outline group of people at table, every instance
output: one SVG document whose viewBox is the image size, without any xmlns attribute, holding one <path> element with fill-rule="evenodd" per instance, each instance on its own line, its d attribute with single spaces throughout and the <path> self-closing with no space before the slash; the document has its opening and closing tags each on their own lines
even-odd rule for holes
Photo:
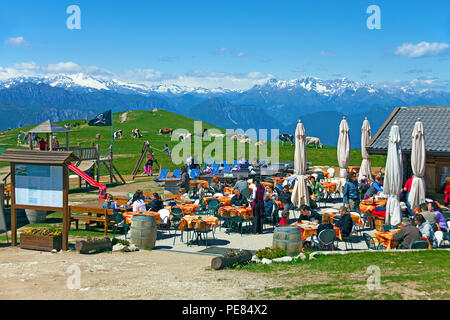
<svg viewBox="0 0 450 320">
<path fill-rule="evenodd" d="M 223 206 L 237 209 L 245 208 L 246 216 L 252 220 L 254 234 L 259 234 L 263 233 L 263 222 L 266 217 L 271 217 L 277 225 L 286 225 L 290 223 L 289 215 L 294 206 L 291 201 L 293 184 L 295 183 L 295 174 L 270 184 L 262 182 L 258 179 L 247 179 L 240 177 L 233 187 L 225 187 L 215 176 L 207 187 L 201 183 L 196 184 L 196 195 L 198 199 L 194 205 L 199 207 L 204 199 L 208 200 L 207 193 L 213 191 L 214 197 L 219 199 Z M 369 210 L 360 210 L 367 201 L 375 203 L 375 197 L 381 195 L 383 190 L 383 176 L 379 177 L 371 185 L 366 177 L 362 177 L 358 183 L 356 172 L 349 172 L 343 191 L 343 206 L 339 209 L 340 219 L 335 225 L 331 224 L 333 220 L 329 213 L 319 213 L 314 210 L 317 206 L 314 200 L 321 198 L 325 188 L 313 175 L 308 178 L 308 190 L 311 197 L 311 206 L 300 205 L 300 216 L 296 225 L 303 225 L 306 220 L 315 224 L 317 234 L 326 229 L 336 229 L 339 236 L 349 236 L 352 230 L 355 213 L 374 211 L 374 207 Z M 402 223 L 400 230 L 393 235 L 393 239 L 402 247 L 408 247 L 416 240 L 426 237 L 433 246 L 436 242 L 434 232 L 438 230 L 446 234 L 448 230 L 447 223 L 436 202 L 430 201 L 421 205 L 417 212 L 412 212 L 408 203 L 401 202 L 401 207 L 405 218 Z M 177 202 L 172 200 L 166 204 L 156 192 L 150 202 L 146 200 L 142 191 L 138 190 L 127 203 L 128 211 L 135 212 L 161 212 L 161 209 L 169 208 L 160 214 L 159 218 L 164 222 L 169 224 L 173 216 L 170 211 L 170 207 L 193 203 L 189 195 L 190 181 L 186 168 L 184 168 L 179 185 L 180 187 Z M 114 209 L 115 221 L 121 221 L 126 223 L 111 195 L 107 193 L 103 208 Z M 276 204 L 281 210 L 281 217 L 274 215 Z M 408 180 L 405 186 L 405 194 L 408 190 Z M 249 193 L 249 197 L 244 196 L 243 191 Z M 278 186 L 278 190 L 274 191 L 274 186 Z M 276 183 L 281 182 L 281 186 Z"/>
</svg>

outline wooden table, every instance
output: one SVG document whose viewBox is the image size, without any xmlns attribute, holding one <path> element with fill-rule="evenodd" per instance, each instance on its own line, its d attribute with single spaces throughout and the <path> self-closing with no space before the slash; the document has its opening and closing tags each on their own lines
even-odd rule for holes
<svg viewBox="0 0 450 320">
<path fill-rule="evenodd" d="M 179 230 L 184 230 L 186 227 L 190 229 L 195 227 L 195 223 L 197 223 L 201 221 L 203 221 L 209 226 L 213 228 L 215 228 L 219 226 L 219 220 L 217 217 L 209 216 L 191 215 L 193 216 L 186 216 L 180 219 L 180 220 Z"/>
<path fill-rule="evenodd" d="M 190 187 L 193 188 L 198 188 L 199 185 L 201 185 L 205 188 L 207 189 L 209 188 L 209 184 L 208 181 L 202 180 L 191 180 L 190 183 Z"/>
<path fill-rule="evenodd" d="M 103 223 L 104 225 L 104 234 L 107 235 L 107 230 L 109 225 L 117 223 L 108 217 L 114 214 L 114 209 L 104 209 L 101 204 L 97 202 L 92 202 L 94 203 L 89 203 L 77 205 L 73 205 L 69 206 L 69 224 L 72 222 L 76 222 L 76 228 L 78 229 L 80 219 L 86 221 L 87 228 L 89 228 L 92 222 L 96 224 Z M 87 213 L 87 215 L 72 215 L 73 212 Z"/>
<path fill-rule="evenodd" d="M 182 211 L 184 215 L 191 215 L 193 214 L 200 209 L 199 205 L 195 204 L 181 204 L 177 203 L 175 206 L 180 208 Z M 165 206 L 165 209 L 170 210 L 168 211 L 172 212 L 172 206 Z"/>
<path fill-rule="evenodd" d="M 213 196 L 211 197 L 204 197 L 202 201 L 207 206 L 209 198 L 210 199 L 217 199 L 220 203 L 221 205 L 225 206 L 229 206 L 230 203 L 232 198 L 231 197 L 223 196 Z"/>
</svg>

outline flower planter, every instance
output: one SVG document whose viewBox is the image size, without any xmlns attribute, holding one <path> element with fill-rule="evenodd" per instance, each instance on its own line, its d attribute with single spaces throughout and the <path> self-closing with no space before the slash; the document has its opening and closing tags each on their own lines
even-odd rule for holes
<svg viewBox="0 0 450 320">
<path fill-rule="evenodd" d="M 59 251 L 62 247 L 62 235 L 56 236 L 48 236 L 32 234 L 26 234 L 22 233 L 20 236 L 20 246 L 22 249 L 26 249 L 46 251 L 51 251 L 55 249 Z"/>
</svg>

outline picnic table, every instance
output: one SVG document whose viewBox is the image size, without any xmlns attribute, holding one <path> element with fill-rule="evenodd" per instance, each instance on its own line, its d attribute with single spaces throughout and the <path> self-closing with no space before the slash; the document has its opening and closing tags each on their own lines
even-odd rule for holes
<svg viewBox="0 0 450 320">
<path fill-rule="evenodd" d="M 93 224 L 99 225 L 97 224 L 104 223 L 104 233 L 106 236 L 107 232 L 108 226 L 117 223 L 109 217 L 114 214 L 114 209 L 104 209 L 99 202 L 92 202 L 94 203 L 89 203 L 77 205 L 73 205 L 69 206 L 69 211 L 70 223 L 75 221 L 77 230 L 79 226 L 79 221 L 86 221 L 86 226 L 88 230 L 92 223 Z M 86 213 L 88 215 L 73 215 L 73 212 Z"/>
<path fill-rule="evenodd" d="M 123 216 L 127 224 L 131 224 L 132 220 L 132 217 L 135 215 L 150 215 L 155 216 L 156 222 L 157 224 L 161 223 L 161 220 L 160 215 L 158 212 L 148 211 L 139 211 L 135 212 L 129 212 L 123 213 Z"/>
<path fill-rule="evenodd" d="M 236 216 L 240 216 L 241 218 L 245 220 L 249 220 L 253 218 L 253 212 L 251 207 L 245 207 L 227 206 L 223 206 L 218 209 L 218 212 L 221 216 L 228 215 L 232 217 Z"/>
<path fill-rule="evenodd" d="M 301 227 L 300 228 L 302 233 L 302 240 L 304 241 L 310 237 L 317 233 L 318 224 L 302 222 L 297 222 L 292 224 L 292 225 Z M 336 233 L 336 237 L 342 240 L 342 238 L 341 233 L 339 228 L 335 226 L 333 226 L 333 230 L 334 229 Z"/>
<path fill-rule="evenodd" d="M 379 243 L 385 246 L 386 246 L 386 250 L 390 250 L 396 247 L 398 247 L 399 243 L 393 239 L 393 236 L 401 229 L 393 229 L 395 230 L 391 230 L 388 232 L 375 232 L 374 234 L 375 238 L 379 241 Z M 422 237 L 422 239 L 427 241 L 428 243 L 428 249 L 432 249 L 432 247 L 429 241 L 426 237 Z"/>
</svg>

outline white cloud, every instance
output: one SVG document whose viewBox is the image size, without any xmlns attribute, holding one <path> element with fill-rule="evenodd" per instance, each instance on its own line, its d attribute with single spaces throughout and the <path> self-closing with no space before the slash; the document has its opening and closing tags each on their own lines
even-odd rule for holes
<svg viewBox="0 0 450 320">
<path fill-rule="evenodd" d="M 446 55 L 449 51 L 450 45 L 446 43 L 439 43 L 435 42 L 431 43 L 424 41 L 416 44 L 410 43 L 403 43 L 401 46 L 397 47 L 395 54 L 401 56 L 412 58 L 417 58 L 437 56 Z"/>
<path fill-rule="evenodd" d="M 8 38 L 5 40 L 5 44 L 8 45 L 15 46 L 24 47 L 28 45 L 27 41 L 21 36 L 17 37 L 12 37 Z"/>
<path fill-rule="evenodd" d="M 248 55 L 246 52 L 240 51 L 236 53 L 232 49 L 224 47 L 221 47 L 209 53 L 212 55 L 229 55 L 235 57 L 244 57 Z"/>
</svg>

